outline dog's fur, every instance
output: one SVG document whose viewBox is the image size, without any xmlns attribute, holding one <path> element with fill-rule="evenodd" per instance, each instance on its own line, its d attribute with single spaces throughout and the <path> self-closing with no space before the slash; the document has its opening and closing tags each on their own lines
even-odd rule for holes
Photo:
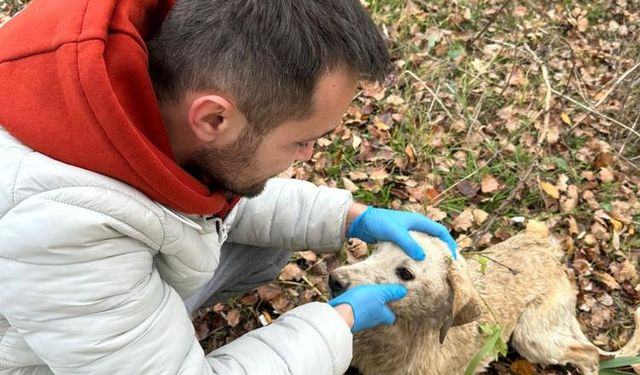
<svg viewBox="0 0 640 375">
<path fill-rule="evenodd" d="M 502 328 L 505 342 L 510 339 L 514 348 L 530 362 L 544 364 L 572 364 L 584 375 L 598 374 L 599 356 L 632 356 L 640 352 L 640 334 L 636 331 L 625 347 L 614 353 L 603 352 L 588 340 L 581 330 L 575 314 L 576 290 L 566 275 L 559 261 L 562 254 L 553 238 L 533 233 L 522 233 L 482 252 L 491 259 L 484 275 L 480 271 L 480 266 L 474 257 L 453 261 L 445 244 L 438 239 L 419 233 L 411 233 L 428 255 L 426 260 L 418 262 L 407 257 L 401 249 L 390 243 L 382 243 L 372 255 L 362 262 L 336 269 L 329 277 L 333 294 L 341 292 L 336 286 L 351 287 L 361 284 L 402 283 L 408 288 L 408 296 L 390 304 L 397 317 L 396 324 L 359 332 L 355 335 L 353 365 L 364 375 L 399 375 L 462 374 L 473 356 L 478 352 L 488 338 L 478 330 L 481 323 L 498 323 Z M 411 281 L 402 281 L 396 274 L 397 267 L 408 267 L 416 277 Z M 483 358 L 477 372 L 483 370 L 492 358 Z M 635 318 L 638 325 L 640 313 L 636 312 Z"/>
</svg>

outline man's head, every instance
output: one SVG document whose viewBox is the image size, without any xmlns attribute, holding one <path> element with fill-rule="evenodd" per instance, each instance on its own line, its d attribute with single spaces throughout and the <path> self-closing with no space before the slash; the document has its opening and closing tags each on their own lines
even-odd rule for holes
<svg viewBox="0 0 640 375">
<path fill-rule="evenodd" d="M 380 82 L 390 69 L 389 57 L 382 37 L 358 0 L 179 0 L 164 21 L 161 31 L 149 42 L 150 71 L 177 161 L 199 179 L 210 186 L 219 185 L 243 195 L 254 195 L 260 192 L 267 178 L 284 171 L 294 160 L 311 158 L 313 141 L 336 127 L 361 82 Z"/>
</svg>

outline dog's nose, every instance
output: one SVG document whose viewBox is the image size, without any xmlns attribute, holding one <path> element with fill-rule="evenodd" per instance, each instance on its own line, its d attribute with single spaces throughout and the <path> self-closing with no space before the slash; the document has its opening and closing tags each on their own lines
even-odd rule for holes
<svg viewBox="0 0 640 375">
<path fill-rule="evenodd" d="M 328 285 L 329 283 L 330 292 L 332 297 L 336 297 L 342 293 L 349 287 L 350 283 L 347 279 L 332 271 L 329 276 Z"/>
</svg>

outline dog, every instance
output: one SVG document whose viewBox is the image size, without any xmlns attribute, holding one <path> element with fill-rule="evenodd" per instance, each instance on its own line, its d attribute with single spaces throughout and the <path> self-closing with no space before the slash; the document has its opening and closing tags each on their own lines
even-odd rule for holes
<svg viewBox="0 0 640 375">
<path fill-rule="evenodd" d="M 408 290 L 407 297 L 389 304 L 397 319 L 393 325 L 378 327 L 356 333 L 354 337 L 354 353 L 352 365 L 364 375 L 440 375 L 463 374 L 470 361 L 488 339 L 479 329 L 482 323 L 499 324 L 504 342 L 510 341 L 512 345 L 521 355 L 532 363 L 572 365 L 584 375 L 598 374 L 599 357 L 634 356 L 640 351 L 640 334 L 636 330 L 627 344 L 617 352 L 604 352 L 591 343 L 581 330 L 575 312 L 577 290 L 560 265 L 562 253 L 554 237 L 535 233 L 524 232 L 483 251 L 481 255 L 465 260 L 461 255 L 454 261 L 446 244 L 438 239 L 418 232 L 411 232 L 412 237 L 421 245 L 427 256 L 423 261 L 412 260 L 398 247 L 391 243 L 380 243 L 372 255 L 362 262 L 337 268 L 329 276 L 329 291 L 335 296 L 356 285 L 397 283 L 404 284 Z M 487 356 L 481 361 L 475 372 L 482 372 L 493 358 Z M 483 256 L 490 260 L 484 271 L 478 258 Z M 640 308 L 635 314 L 636 328 L 640 319 Z"/>
</svg>

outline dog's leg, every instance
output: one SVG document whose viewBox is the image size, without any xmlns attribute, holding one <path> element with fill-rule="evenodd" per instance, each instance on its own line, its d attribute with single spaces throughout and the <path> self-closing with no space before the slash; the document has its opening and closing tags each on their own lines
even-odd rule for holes
<svg viewBox="0 0 640 375">
<path fill-rule="evenodd" d="M 512 336 L 512 344 L 517 351 L 531 362 L 545 364 L 572 364 L 584 375 L 598 375 L 599 352 L 597 347 L 593 345 L 583 333 L 575 316 L 576 297 L 567 279 L 562 279 L 548 293 L 542 296 L 534 303 L 528 306 L 519 318 Z"/>
</svg>

